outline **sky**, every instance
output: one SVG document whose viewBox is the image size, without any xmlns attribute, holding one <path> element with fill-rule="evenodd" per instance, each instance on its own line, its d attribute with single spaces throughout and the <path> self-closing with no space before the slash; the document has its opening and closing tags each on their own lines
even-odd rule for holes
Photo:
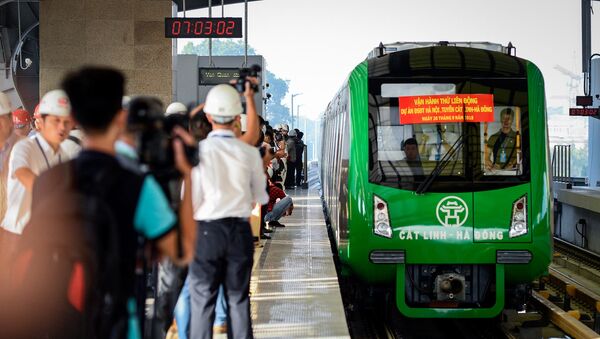
<svg viewBox="0 0 600 339">
<path fill-rule="evenodd" d="M 264 0 L 249 3 L 248 38 L 249 44 L 265 57 L 268 69 L 283 79 L 289 79 L 291 93 L 303 93 L 294 99 L 294 106 L 301 104 L 300 115 L 315 119 L 322 113 L 352 69 L 366 58 L 367 54 L 381 42 L 412 41 L 489 41 L 507 45 L 510 40 L 516 48 L 517 56 L 533 61 L 544 73 L 548 105 L 569 107 L 568 96 L 582 95 L 582 86 L 571 92 L 568 87 L 570 78 L 556 69 L 557 64 L 577 76 L 581 75 L 581 2 L 576 0 L 507 0 L 501 1 L 479 0 L 300 0 Z M 600 1 L 592 1 L 595 13 L 592 17 L 592 53 L 600 51 Z M 244 4 L 225 6 L 225 16 L 243 17 Z M 208 16 L 208 10 L 188 11 L 187 16 Z M 214 0 L 213 16 L 221 16 L 220 1 Z M 179 38 L 178 49 L 182 48 L 189 40 Z M 283 102 L 290 106 L 289 94 Z"/>
</svg>

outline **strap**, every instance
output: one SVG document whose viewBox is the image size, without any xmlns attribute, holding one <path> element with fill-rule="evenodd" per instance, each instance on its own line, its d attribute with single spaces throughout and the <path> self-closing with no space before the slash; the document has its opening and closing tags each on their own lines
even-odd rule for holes
<svg viewBox="0 0 600 339">
<path fill-rule="evenodd" d="M 67 138 L 67 139 L 72 141 L 78 145 L 81 146 L 81 140 L 78 138 L 72 135 L 69 135 Z"/>
<path fill-rule="evenodd" d="M 42 154 L 47 165 L 47 169 L 50 169 L 51 167 L 48 159 L 43 148 L 40 143 L 38 137 L 34 137 L 39 149 Z M 59 153 L 59 163 L 62 163 L 61 155 Z"/>
</svg>

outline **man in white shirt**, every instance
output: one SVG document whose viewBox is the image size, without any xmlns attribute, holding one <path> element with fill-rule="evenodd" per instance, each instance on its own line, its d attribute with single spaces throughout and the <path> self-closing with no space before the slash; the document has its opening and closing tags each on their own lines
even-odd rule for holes
<svg viewBox="0 0 600 339">
<path fill-rule="evenodd" d="M 21 138 L 20 136 L 15 133 L 13 126 L 13 120 L 11 114 L 11 105 L 9 97 L 4 93 L 0 92 L 0 221 L 4 216 L 7 208 L 10 204 L 7 201 L 7 180 L 10 155 L 14 146 Z M 13 234 L 0 228 L 0 267 L 5 268 L 11 259 L 9 249 L 12 239 Z M 9 275 L 6 269 L 0 270 L 0 286 L 5 286 Z M 0 288 L 0 294 L 3 290 Z"/>
<path fill-rule="evenodd" d="M 234 123 L 238 122 L 243 111 L 240 96 L 231 85 L 217 85 L 208 93 L 204 110 L 213 127 L 207 138 L 200 143 L 200 163 L 192 173 L 194 212 L 194 217 L 198 222 L 196 254 L 194 260 L 190 266 L 190 284 L 192 311 L 191 328 L 191 338 L 212 338 L 215 305 L 219 285 L 223 284 L 228 305 L 229 321 L 228 331 L 233 338 L 253 338 L 250 314 L 249 287 L 253 259 L 254 243 L 250 225 L 248 221 L 255 203 L 264 204 L 268 202 L 268 196 L 266 192 L 266 179 L 262 166 L 262 161 L 258 149 L 236 138 L 234 132 Z M 254 108 L 253 92 L 247 82 L 245 92 L 246 106 L 249 110 Z"/>
<path fill-rule="evenodd" d="M 25 225 L 29 221 L 33 186 L 36 179 L 40 174 L 55 165 L 70 159 L 60 145 L 68 136 L 73 124 L 70 115 L 71 107 L 66 93 L 61 90 L 53 90 L 44 95 L 40 103 L 39 110 L 41 117 L 39 123 L 40 129 L 38 134 L 33 137 L 24 139 L 18 142 L 14 147 L 9 160 L 8 185 L 8 208 L 1 225 L 4 231 L 18 235 L 22 234 Z"/>
<path fill-rule="evenodd" d="M 4 93 L 0 92 L 0 220 L 3 219 L 7 208 L 7 199 L 6 194 L 7 178 L 9 158 L 13 147 L 21 138 L 16 132 L 14 126 L 14 120 L 11 116 L 11 105 L 9 97 Z M 0 228 L 0 238 L 2 233 Z M 0 252 L 2 252 L 2 248 L 0 248 Z"/>
</svg>

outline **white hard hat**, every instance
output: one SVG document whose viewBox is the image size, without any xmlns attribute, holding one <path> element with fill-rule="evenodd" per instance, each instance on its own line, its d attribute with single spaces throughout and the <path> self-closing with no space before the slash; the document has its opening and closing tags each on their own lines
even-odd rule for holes
<svg viewBox="0 0 600 339">
<path fill-rule="evenodd" d="M 289 130 L 288 136 L 293 137 L 297 136 L 297 134 L 296 130 L 291 130 L 290 132 Z"/>
<path fill-rule="evenodd" d="M 71 107 L 70 102 L 66 93 L 62 90 L 53 90 L 46 93 L 42 98 L 40 102 L 39 109 L 39 114 L 46 114 L 58 116 L 69 116 L 71 112 Z"/>
<path fill-rule="evenodd" d="M 288 131 L 289 131 L 289 126 L 286 124 L 282 124 L 281 127 L 283 130 Z"/>
<path fill-rule="evenodd" d="M 179 102 L 173 102 L 167 107 L 166 112 L 166 116 L 177 113 L 183 113 L 183 114 L 187 113 L 187 108 L 183 103 Z"/>
<path fill-rule="evenodd" d="M 11 114 L 12 110 L 11 109 L 11 103 L 9 98 L 7 94 L 0 92 L 0 115 L 2 115 Z"/>
<path fill-rule="evenodd" d="M 214 121 L 218 123 L 227 123 L 233 120 L 234 117 L 242 113 L 243 111 L 239 94 L 231 85 L 225 84 L 221 84 L 214 87 L 208 92 L 204 109 L 206 113 L 211 115 Z"/>
</svg>

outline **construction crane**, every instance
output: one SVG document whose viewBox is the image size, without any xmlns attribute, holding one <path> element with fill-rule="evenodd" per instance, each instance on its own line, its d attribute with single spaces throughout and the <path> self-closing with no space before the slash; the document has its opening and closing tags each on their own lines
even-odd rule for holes
<svg viewBox="0 0 600 339">
<path fill-rule="evenodd" d="M 572 107 L 575 103 L 575 98 L 577 95 L 583 80 L 583 75 L 578 75 L 571 71 L 560 65 L 554 65 L 554 69 L 565 75 L 569 78 L 567 85 L 569 92 L 568 101 L 569 99 L 569 106 Z M 559 96 L 562 97 L 564 96 Z"/>
</svg>

